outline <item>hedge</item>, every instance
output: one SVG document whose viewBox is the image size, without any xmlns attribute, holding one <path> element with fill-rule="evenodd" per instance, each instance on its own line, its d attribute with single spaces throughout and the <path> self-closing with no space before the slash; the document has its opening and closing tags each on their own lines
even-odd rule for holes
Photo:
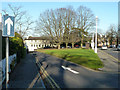
<svg viewBox="0 0 120 90">
<path fill-rule="evenodd" d="M 26 53 L 26 49 L 24 45 L 22 37 L 17 33 L 15 33 L 15 37 L 10 37 L 9 40 L 9 55 L 14 55 L 12 54 L 17 53 L 17 62 L 19 62 L 21 58 L 24 58 L 26 54 L 25 51 Z M 6 56 L 6 38 L 3 37 L 2 40 L 2 58 L 5 58 Z"/>
</svg>

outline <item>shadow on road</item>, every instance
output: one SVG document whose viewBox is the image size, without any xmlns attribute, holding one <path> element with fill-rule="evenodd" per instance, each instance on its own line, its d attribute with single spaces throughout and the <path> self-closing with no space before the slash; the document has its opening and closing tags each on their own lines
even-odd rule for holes
<svg viewBox="0 0 120 90">
<path fill-rule="evenodd" d="M 106 88 L 114 88 L 118 87 L 118 74 L 114 73 L 116 74 L 111 73 L 113 74 L 108 73 L 96 72 L 95 72 L 85 69 L 84 69 L 80 66 L 76 64 L 72 63 L 69 62 L 62 59 L 56 58 L 56 57 L 41 53 L 37 52 L 38 57 L 36 57 L 40 60 L 39 61 L 48 73 L 53 79 L 60 87 L 61 88 L 101 88 L 99 87 Z M 79 71 L 79 74 L 78 75 L 74 74 L 69 71 L 65 70 L 66 69 L 61 68 L 62 65 L 66 67 L 71 67 L 73 70 L 74 68 Z"/>
</svg>

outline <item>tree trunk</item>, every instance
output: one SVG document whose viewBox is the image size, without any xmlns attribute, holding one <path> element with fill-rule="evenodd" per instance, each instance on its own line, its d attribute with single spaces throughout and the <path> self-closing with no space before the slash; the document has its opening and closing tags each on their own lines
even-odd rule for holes
<svg viewBox="0 0 120 90">
<path fill-rule="evenodd" d="M 83 48 L 83 39 L 81 39 L 81 48 Z"/>
<path fill-rule="evenodd" d="M 72 44 L 72 48 L 74 48 L 74 41 Z"/>
<path fill-rule="evenodd" d="M 66 43 L 66 48 L 68 48 L 67 45 L 68 47 L 68 43 Z"/>
<path fill-rule="evenodd" d="M 81 43 L 81 48 L 83 48 L 83 36 L 82 34 Z"/>
<path fill-rule="evenodd" d="M 58 49 L 60 49 L 60 44 L 58 44 Z"/>
<path fill-rule="evenodd" d="M 83 46 L 82 41 L 81 43 L 81 49 Z"/>
</svg>

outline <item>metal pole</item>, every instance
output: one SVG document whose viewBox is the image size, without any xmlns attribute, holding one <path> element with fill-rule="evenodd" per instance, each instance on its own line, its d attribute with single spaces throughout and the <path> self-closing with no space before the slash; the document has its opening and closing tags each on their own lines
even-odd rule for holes
<svg viewBox="0 0 120 90">
<path fill-rule="evenodd" d="M 0 60 L 2 60 L 2 14 L 0 12 Z"/>
<path fill-rule="evenodd" d="M 96 33 L 95 44 L 95 53 L 97 53 L 97 21 L 98 17 L 96 15 Z"/>
<path fill-rule="evenodd" d="M 6 88 L 8 88 L 9 76 L 9 37 L 6 37 Z"/>
<path fill-rule="evenodd" d="M 93 44 L 92 48 L 94 51 L 94 34 L 93 32 L 92 42 Z"/>
<path fill-rule="evenodd" d="M 2 14 L 0 12 L 0 62 L 2 59 Z"/>
<path fill-rule="evenodd" d="M 0 62 L 2 59 L 2 14 L 0 12 Z M 2 82 L 2 62 L 0 65 L 0 75 L 1 73 L 0 77 L 0 81 Z M 2 89 L 2 84 L 1 82 L 0 85 L 0 90 Z"/>
</svg>

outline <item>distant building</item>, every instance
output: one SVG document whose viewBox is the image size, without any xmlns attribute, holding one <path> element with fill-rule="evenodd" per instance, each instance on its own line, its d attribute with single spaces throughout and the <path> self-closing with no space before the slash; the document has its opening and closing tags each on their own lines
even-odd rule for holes
<svg viewBox="0 0 120 90">
<path fill-rule="evenodd" d="M 34 51 L 36 49 L 43 48 L 47 46 L 53 46 L 50 44 L 50 40 L 48 38 L 42 37 L 29 37 L 29 38 L 24 40 L 24 43 L 29 52 L 32 51 Z"/>
<path fill-rule="evenodd" d="M 108 46 L 109 48 L 110 45 L 109 38 L 107 38 L 103 35 L 98 34 L 97 41 L 97 46 L 100 47 L 104 45 Z M 94 38 L 94 45 L 95 43 L 95 36 Z M 92 41 L 91 40 L 91 42 L 92 42 Z M 92 43 L 91 44 L 92 46 Z"/>
</svg>

